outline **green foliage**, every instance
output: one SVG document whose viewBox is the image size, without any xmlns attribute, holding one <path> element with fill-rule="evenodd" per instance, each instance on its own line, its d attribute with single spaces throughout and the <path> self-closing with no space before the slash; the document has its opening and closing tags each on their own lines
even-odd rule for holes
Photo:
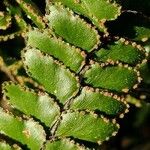
<svg viewBox="0 0 150 150">
<path fill-rule="evenodd" d="M 94 87 L 107 89 L 112 90 L 119 92 L 124 91 L 126 92 L 125 88 L 127 91 L 133 87 L 134 87 L 137 82 L 138 77 L 138 73 L 131 68 L 128 68 L 128 66 L 122 66 L 122 64 L 119 65 L 109 66 L 109 64 L 105 66 L 101 65 L 100 66 L 97 62 L 96 64 L 91 64 L 91 66 L 87 71 L 86 70 L 84 75 L 85 81 L 86 83 Z M 106 79 L 108 80 L 105 80 Z"/>
<path fill-rule="evenodd" d="M 76 12 L 88 18 L 98 27 L 100 31 L 105 31 L 106 33 L 106 29 L 104 25 L 104 24 L 106 20 L 113 20 L 119 16 L 121 12 L 121 7 L 115 3 L 110 3 L 109 1 L 103 0 L 97 0 L 93 2 L 93 0 L 74 0 L 52 0 L 52 2 L 59 2 L 63 4 L 71 9 Z"/>
<path fill-rule="evenodd" d="M 51 57 L 47 55 L 48 56 L 45 56 L 39 51 L 31 48 L 24 52 L 22 56 L 24 60 L 23 61 L 27 71 L 28 71 L 28 74 L 39 82 L 47 92 L 53 94 L 63 103 L 69 99 L 76 94 L 79 88 L 79 82 L 77 78 L 76 79 L 74 74 L 73 74 L 68 70 L 62 67 L 61 66 L 60 64 Z"/>
<path fill-rule="evenodd" d="M 7 14 L 5 14 L 2 12 L 0 12 L 0 29 L 5 30 L 10 26 L 11 16 Z"/>
<path fill-rule="evenodd" d="M 0 142 L 0 148 L 6 150 L 11 150 L 11 147 L 9 145 L 4 142 Z"/>
<path fill-rule="evenodd" d="M 6 112 L 1 108 L 0 111 L 0 125 L 1 133 L 2 133 L 9 136 L 10 137 L 16 140 L 18 140 L 23 144 L 27 144 L 27 146 L 31 149 L 39 149 L 41 148 L 43 143 L 45 140 L 45 132 L 41 126 L 36 122 L 29 118 L 25 119 L 27 120 L 23 120 L 20 118 L 18 118 Z"/>
<path fill-rule="evenodd" d="M 67 139 L 63 138 L 65 139 L 54 141 L 50 141 L 46 143 L 45 149 L 48 150 L 52 149 L 63 150 L 61 149 L 70 150 L 85 150 L 85 148 L 78 145 L 73 142 L 75 141 L 69 141 L 71 140 Z"/>
<path fill-rule="evenodd" d="M 124 63 L 127 63 L 131 65 L 136 65 L 142 61 L 144 59 L 145 55 L 144 49 L 136 44 L 137 43 L 132 42 L 132 43 L 126 40 L 125 42 L 124 39 L 121 39 L 119 40 L 114 43 L 114 42 L 109 44 L 106 48 L 102 48 L 96 52 L 96 61 L 101 61 L 106 62 L 104 61 L 111 60 L 116 61 L 118 60 Z M 122 54 L 124 55 L 118 55 L 118 53 Z"/>
<path fill-rule="evenodd" d="M 44 31 L 44 35 L 41 31 L 37 30 L 33 30 L 35 31 L 30 31 L 28 35 L 28 44 L 33 47 L 35 47 L 46 53 L 47 53 L 53 56 L 61 61 L 63 61 L 64 64 L 72 70 L 76 72 L 76 71 L 80 71 L 80 70 L 83 66 L 85 63 L 85 55 L 84 51 L 82 51 L 78 48 L 76 48 L 68 44 L 67 44 L 60 39 L 57 38 L 53 36 L 51 32 L 47 30 Z M 72 61 L 72 57 L 74 57 L 75 61 Z"/>
<path fill-rule="evenodd" d="M 126 103 L 123 97 L 122 99 L 117 95 L 113 95 L 113 93 L 105 92 L 102 89 L 101 91 L 98 89 L 95 90 L 89 87 L 84 87 L 82 90 L 80 95 L 74 99 L 70 107 L 71 109 L 84 110 L 88 109 L 91 110 L 98 110 L 109 115 L 116 115 L 121 113 L 125 113 L 122 111 L 126 110 Z"/>
<path fill-rule="evenodd" d="M 28 16 L 37 26 L 37 27 L 42 28 L 46 27 L 45 26 L 45 25 L 43 21 L 42 14 L 35 4 L 30 0 L 16 0 L 16 1 L 25 12 Z"/>
<path fill-rule="evenodd" d="M 102 142 L 108 137 L 114 135 L 116 135 L 116 133 L 118 130 L 118 124 L 111 122 L 108 120 L 102 117 L 99 117 L 95 114 L 85 114 L 87 113 L 83 111 L 79 112 L 67 112 L 66 114 L 62 114 L 62 120 L 56 132 L 56 135 L 60 137 L 73 136 L 73 137 L 88 141 L 101 143 Z M 80 125 L 78 124 L 81 123 Z M 91 125 L 92 123 L 92 127 Z"/>
<path fill-rule="evenodd" d="M 9 85 L 5 85 L 5 90 L 8 91 L 4 93 L 6 94 L 5 96 L 10 98 L 9 103 L 15 107 L 15 108 L 19 110 L 25 114 L 33 116 L 40 120 L 48 126 L 50 126 L 51 127 L 54 120 L 58 118 L 60 110 L 56 103 L 52 102 L 54 101 L 44 93 L 40 93 L 40 91 L 38 94 L 33 91 L 30 91 L 30 89 L 27 89 L 23 88 L 18 85 L 10 84 L 12 85 L 7 84 Z M 33 109 L 33 106 L 37 108 L 38 109 Z M 17 101 L 21 99 L 23 100 L 21 101 Z M 24 103 L 21 102 L 24 101 Z"/>
<path fill-rule="evenodd" d="M 19 57 L 21 60 L 15 58 L 15 63 L 6 64 L 4 54 L 0 47 L 0 70 L 4 72 L 12 81 L 4 82 L 2 87 L 4 104 L 0 108 L 0 133 L 9 138 L 11 142 L 2 139 L 0 142 L 0 148 L 5 149 L 26 149 L 37 150 L 41 149 L 68 150 L 75 150 L 86 149 L 87 143 L 95 143 L 100 144 L 107 140 L 111 137 L 116 135 L 119 129 L 118 119 L 123 117 L 129 110 L 129 95 L 135 90 L 142 81 L 141 74 L 145 82 L 149 80 L 144 76 L 148 69 L 147 58 L 148 60 L 148 53 L 140 43 L 147 41 L 149 37 L 145 36 L 150 29 L 143 27 L 135 26 L 131 23 L 134 27 L 136 33 L 136 37 L 131 37 L 128 32 L 116 34 L 116 25 L 122 14 L 121 5 L 124 7 L 129 5 L 123 4 L 119 1 L 94 0 L 56 0 L 46 1 L 46 15 L 42 14 L 40 9 L 30 0 L 17 0 L 13 2 L 4 0 L 4 4 L 7 9 L 0 13 L 0 31 L 3 30 L 0 39 L 1 42 L 8 41 L 14 39 L 18 36 L 23 36 L 25 47 L 20 49 Z M 121 38 L 121 34 L 130 39 Z M 132 43 L 129 39 L 135 40 Z M 14 25 L 15 29 L 11 29 Z"/>
<path fill-rule="evenodd" d="M 62 37 L 65 40 L 69 43 L 76 45 L 76 46 L 88 51 L 90 51 L 96 47 L 97 47 L 97 43 L 99 43 L 99 38 L 98 33 L 87 24 L 83 20 L 76 16 L 70 11 L 66 9 L 59 5 L 55 5 L 57 6 L 50 6 L 49 11 L 50 9 L 50 15 L 47 15 L 47 17 L 49 21 L 48 25 L 55 31 L 55 33 Z M 71 32 L 69 35 L 68 32 L 71 31 Z M 65 29 L 64 27 L 65 25 Z"/>
</svg>

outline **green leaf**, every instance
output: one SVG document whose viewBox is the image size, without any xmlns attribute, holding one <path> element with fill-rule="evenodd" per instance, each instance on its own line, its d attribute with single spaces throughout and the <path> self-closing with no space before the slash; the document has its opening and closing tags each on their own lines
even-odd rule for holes
<svg viewBox="0 0 150 150">
<path fill-rule="evenodd" d="M 134 43 L 130 43 L 129 41 L 125 41 L 124 39 L 120 39 L 120 40 L 115 42 L 115 43 L 107 45 L 107 48 L 102 48 L 96 52 L 96 60 L 102 62 L 100 61 L 105 62 L 108 60 L 118 61 L 116 60 L 118 60 L 122 62 L 127 63 L 131 65 L 138 65 L 136 64 L 141 63 L 141 61 L 145 58 L 145 54 L 144 50 L 141 50 L 136 47 L 138 45 Z"/>
<path fill-rule="evenodd" d="M 54 37 L 49 33 L 48 34 L 48 30 L 43 33 L 39 30 L 33 30 L 35 31 L 30 31 L 28 34 L 28 43 L 30 46 L 38 48 L 38 49 L 51 55 L 63 62 L 66 66 L 70 67 L 71 70 L 78 72 L 84 64 L 85 59 L 85 55 L 84 52 L 79 49 L 69 45 L 70 44 L 67 44 L 63 41 Z M 73 57 L 75 61 L 72 61 L 72 59 Z"/>
<path fill-rule="evenodd" d="M 6 144 L 6 141 L 0 141 L 0 150 L 23 150 L 16 144 L 14 144 L 10 146 L 7 142 Z"/>
<path fill-rule="evenodd" d="M 45 133 L 42 127 L 36 122 L 31 119 L 25 120 L 20 119 L 22 118 L 15 118 L 14 116 L 7 113 L 1 108 L 0 109 L 0 133 L 1 133 L 22 143 L 22 144 L 26 144 L 30 149 L 40 150 L 40 149 L 45 141 L 46 140 Z"/>
<path fill-rule="evenodd" d="M 23 17 L 22 10 L 17 4 L 18 3 L 13 3 L 8 0 L 4 0 L 3 2 L 5 6 L 7 9 L 7 10 L 11 16 L 20 15 L 18 16 Z"/>
<path fill-rule="evenodd" d="M 69 99 L 76 94 L 79 88 L 79 86 L 78 79 L 74 76 L 75 75 L 61 65 L 55 60 L 51 57 L 47 55 L 45 56 L 39 51 L 32 48 L 30 48 L 23 53 L 24 64 L 26 67 L 26 69 L 30 75 L 32 77 L 38 81 L 39 83 L 43 85 L 46 91 L 50 93 L 55 95 L 62 103 L 64 103 Z"/>
<path fill-rule="evenodd" d="M 70 11 L 62 6 L 58 4 L 59 5 L 52 5 L 49 6 L 50 14 L 46 16 L 49 21 L 49 26 L 53 29 L 55 33 L 64 38 L 64 40 L 89 52 L 90 51 L 97 47 L 97 44 L 99 44 L 99 36 L 96 30 L 93 28 L 82 19 L 79 18 L 79 16 L 74 15 L 72 11 Z"/>
<path fill-rule="evenodd" d="M 105 66 L 103 67 L 97 63 L 93 64 L 92 64 L 90 69 L 86 71 L 84 75 L 85 80 L 85 83 L 92 85 L 93 87 L 97 87 L 106 89 L 113 90 L 119 92 L 123 92 L 121 91 L 127 92 L 134 86 L 138 83 L 138 77 L 137 72 L 132 69 L 133 68 L 121 66 L 123 64 L 121 64 L 117 66 Z"/>
<path fill-rule="evenodd" d="M 5 41 L 13 39 L 16 37 L 23 35 L 27 29 L 27 25 L 26 22 L 22 19 L 23 18 L 19 16 L 21 15 L 15 15 L 14 17 L 15 21 L 13 22 L 15 22 L 12 26 L 13 29 L 14 27 L 14 30 L 6 30 L 7 33 L 3 35 L 0 35 L 0 41 Z"/>
<path fill-rule="evenodd" d="M 64 150 L 62 149 L 67 150 L 85 150 L 85 148 L 78 145 L 73 142 L 75 141 L 70 141 L 70 140 L 65 138 L 63 139 L 62 139 L 54 141 L 49 141 L 46 143 L 46 147 L 45 150 Z"/>
<path fill-rule="evenodd" d="M 9 145 L 4 141 L 0 141 L 0 149 L 3 150 L 13 150 L 13 147 L 12 149 L 10 145 Z"/>
<path fill-rule="evenodd" d="M 72 136 L 79 139 L 88 141 L 101 143 L 101 142 L 105 140 L 109 137 L 113 135 L 115 135 L 118 130 L 118 125 L 114 123 L 113 123 L 108 120 L 104 118 L 97 117 L 96 115 L 92 114 L 85 114 L 85 112 L 67 112 L 67 113 L 62 115 L 62 120 L 56 132 L 56 135 L 60 137 L 67 137 Z"/>
<path fill-rule="evenodd" d="M 101 31 L 103 27 L 104 29 L 104 22 L 107 20 L 113 20 L 117 18 L 117 16 L 119 16 L 121 12 L 120 11 L 120 5 L 119 7 L 116 3 L 112 3 L 108 1 L 104 0 L 78 0 L 52 0 L 49 2 L 60 2 L 66 6 L 70 8 L 74 11 L 82 15 L 88 17 Z"/>
<path fill-rule="evenodd" d="M 94 91 L 92 88 L 86 87 L 84 88 L 83 88 L 80 95 L 74 99 L 70 107 L 72 109 L 84 110 L 88 109 L 89 110 L 98 110 L 109 115 L 116 115 L 124 112 L 126 108 L 126 106 L 123 102 L 119 96 L 115 95 L 112 94 L 112 93 L 100 91 L 97 88 L 97 91 Z"/>
<path fill-rule="evenodd" d="M 0 29 L 5 30 L 10 26 L 11 22 L 11 16 L 10 15 L 3 12 L 0 12 Z"/>
<path fill-rule="evenodd" d="M 9 103 L 15 108 L 19 110 L 27 115 L 31 115 L 37 118 L 46 124 L 46 125 L 51 127 L 56 120 L 57 120 L 60 113 L 60 110 L 56 103 L 54 103 L 52 98 L 50 97 L 45 93 L 39 92 L 38 94 L 34 91 L 25 87 L 21 87 L 20 85 L 16 85 L 12 83 L 5 83 L 3 87 L 4 92 L 4 96 L 8 99 Z M 34 109 L 33 107 L 34 105 Z"/>
<path fill-rule="evenodd" d="M 27 25 L 25 21 L 18 15 L 15 15 L 15 19 L 18 27 L 20 29 L 18 30 L 25 31 L 27 29 Z"/>
<path fill-rule="evenodd" d="M 2 136 L 2 141 L 8 139 L 6 143 L 0 141 L 0 145 L 9 149 L 13 149 L 13 142 L 18 143 L 22 148 L 34 150 L 46 149 L 49 150 L 79 150 L 86 148 L 78 145 L 80 144 L 88 144 L 91 150 L 96 147 L 100 149 L 96 143 L 100 144 L 104 141 L 108 141 L 111 136 L 115 136 L 120 126 L 116 122 L 117 119 L 123 117 L 128 111 L 127 99 L 130 103 L 134 103 L 134 99 L 130 101 L 127 98 L 132 96 L 125 94 L 133 92 L 141 81 L 141 76 L 145 78 L 143 83 L 148 83 L 148 65 L 144 66 L 147 60 L 149 48 L 149 19 L 142 14 L 131 10 L 122 10 L 118 3 L 124 3 L 123 1 L 117 0 L 48 0 L 44 1 L 26 0 L 17 0 L 13 1 L 7 0 L 2 1 L 2 9 L 11 16 L 12 26 L 7 30 L 2 31 L 0 25 L 0 40 L 4 41 L 15 38 L 17 36 L 23 36 L 19 42 L 10 41 L 10 45 L 4 42 L 1 43 L 0 53 L 2 54 L 0 66 L 2 73 L 2 78 L 6 79 L 5 74 L 15 83 L 9 82 L 3 85 L 3 90 L 2 107 L 9 110 L 4 110 L 0 107 L 0 133 Z M 21 55 L 22 59 L 21 63 L 13 63 L 9 56 L 15 56 L 16 59 L 20 59 L 19 52 L 24 46 L 25 48 Z M 47 3 L 46 14 L 44 17 L 35 4 L 39 5 L 41 10 L 44 12 L 45 3 Z M 147 54 L 143 47 L 124 38 L 131 39 L 145 45 Z M 2 16 L 2 24 L 8 19 Z M 129 14 L 131 17 L 125 17 L 124 14 Z M 34 29 L 36 25 L 39 29 Z M 141 106 L 137 102 L 136 106 Z M 130 2 L 135 0 L 126 0 Z M 12 50 L 15 45 L 15 51 Z M 13 117 L 12 113 L 17 115 Z M 16 51 L 17 46 L 19 51 Z M 103 115 L 108 117 L 107 119 Z"/>
<path fill-rule="evenodd" d="M 34 5 L 36 4 L 34 3 L 30 0 L 16 0 L 17 2 L 20 6 L 25 12 L 32 21 L 36 24 L 38 28 L 45 28 L 45 24 L 42 17 L 43 17 L 41 11 L 40 13 L 40 9 L 36 7 L 38 6 Z"/>
</svg>

